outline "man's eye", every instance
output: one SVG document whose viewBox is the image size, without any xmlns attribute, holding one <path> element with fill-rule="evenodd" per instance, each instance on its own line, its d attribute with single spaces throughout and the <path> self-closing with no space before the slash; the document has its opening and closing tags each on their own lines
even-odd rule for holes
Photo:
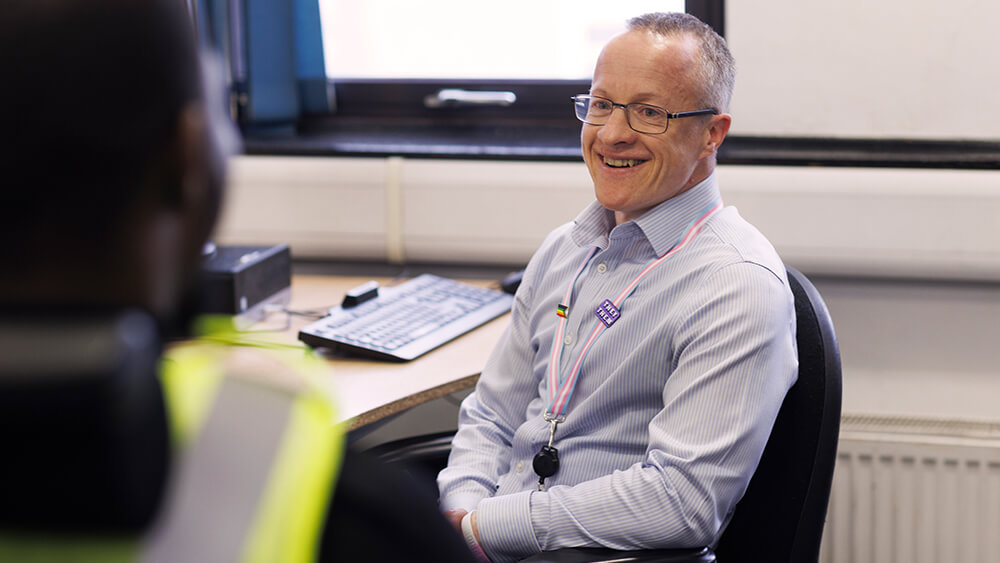
<svg viewBox="0 0 1000 563">
<path fill-rule="evenodd" d="M 639 111 L 639 115 L 643 118 L 647 119 L 652 120 L 662 119 L 666 114 L 665 112 L 657 108 L 648 106 L 642 106 Z"/>
<path fill-rule="evenodd" d="M 591 109 L 599 111 L 606 111 L 611 109 L 611 105 L 609 102 L 601 100 L 595 100 L 591 102 Z"/>
</svg>

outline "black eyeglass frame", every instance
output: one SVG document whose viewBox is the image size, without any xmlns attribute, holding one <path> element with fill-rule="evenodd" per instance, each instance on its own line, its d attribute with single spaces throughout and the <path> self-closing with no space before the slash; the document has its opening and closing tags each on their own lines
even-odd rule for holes
<svg viewBox="0 0 1000 563">
<path fill-rule="evenodd" d="M 626 122 L 630 128 L 638 133 L 647 134 L 664 134 L 668 129 L 670 120 L 674 119 L 704 115 L 717 115 L 721 112 L 714 108 L 709 108 L 697 110 L 673 113 L 665 108 L 651 104 L 641 103 L 619 104 L 610 99 L 604 97 L 587 94 L 579 94 L 570 98 L 574 101 L 575 114 L 577 119 L 586 124 L 596 126 L 604 126 L 607 122 L 601 123 L 592 123 L 580 115 L 576 108 L 580 107 L 582 101 L 597 99 L 606 101 L 612 105 L 607 117 L 609 121 L 615 108 L 622 108 L 625 114 Z M 651 131 L 641 131 L 631 124 L 629 106 L 642 106 L 654 108 L 662 111 L 666 114 L 667 118 L 662 131 L 653 132 Z M 584 104 L 585 107 L 589 107 L 589 104 Z"/>
</svg>

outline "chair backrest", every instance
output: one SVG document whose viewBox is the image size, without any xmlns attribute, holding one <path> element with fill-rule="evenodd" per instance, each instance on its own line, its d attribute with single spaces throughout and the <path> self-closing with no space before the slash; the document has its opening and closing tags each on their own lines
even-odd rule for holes
<svg viewBox="0 0 1000 563">
<path fill-rule="evenodd" d="M 803 563 L 818 560 L 820 543 L 828 504 L 836 455 L 841 411 L 841 368 L 838 344 L 830 315 L 818 291 L 804 275 L 792 268 L 786 268 L 795 303 L 799 368 L 798 378 L 784 400 L 759 465 L 716 550 L 719 560 L 727 562 L 786 562 Z"/>
<path fill-rule="evenodd" d="M 157 375 L 161 346 L 155 320 L 138 311 L 60 311 L 52 313 L 25 310 L 0 312 L 0 449 L 4 458 L 0 466 L 0 528 L 41 532 L 137 532 L 147 527 L 156 514 L 167 477 L 169 457 L 165 407 Z"/>
</svg>

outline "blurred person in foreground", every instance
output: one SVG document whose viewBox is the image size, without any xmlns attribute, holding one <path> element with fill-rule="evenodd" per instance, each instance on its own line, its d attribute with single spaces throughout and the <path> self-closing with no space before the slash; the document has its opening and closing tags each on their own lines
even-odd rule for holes
<svg viewBox="0 0 1000 563">
<path fill-rule="evenodd" d="M 170 329 L 192 326 L 185 297 L 192 294 L 204 246 L 216 219 L 223 193 L 226 160 L 238 146 L 237 136 L 222 112 L 222 96 L 207 96 L 215 87 L 200 58 L 183 0 L 10 0 L 0 14 L 0 35 L 4 145 L 0 155 L 0 231 L 0 325 L 26 346 L 42 349 L 35 355 L 0 342 L 0 380 L 4 401 L 36 387 L 53 398 L 51 418 L 59 418 L 56 396 L 81 413 L 79 419 L 134 420 L 146 435 L 127 427 L 99 428 L 120 443 L 140 435 L 125 451 L 143 452 L 143 459 L 110 456 L 107 467 L 84 478 L 104 444 L 75 438 L 75 420 L 46 435 L 67 448 L 60 467 L 41 467 L 6 442 L 4 471 L 56 473 L 37 490 L 5 478 L 0 495 L 0 560 L 303 561 L 463 561 L 472 557 L 432 499 L 400 476 L 348 450 L 329 395 L 318 382 L 306 350 L 242 346 L 240 334 L 224 333 L 171 345 L 155 369 Z M 104 407 L 81 405 L 72 385 L 86 386 L 83 380 L 11 381 L 7 374 L 36 363 L 71 374 L 101 361 L 102 318 L 134 332 L 120 338 L 152 342 L 153 370 L 123 390 L 154 389 L 154 395 L 111 397 Z M 83 495 L 98 482 L 109 489 L 92 503 L 71 506 L 48 492 L 64 487 L 68 495 Z M 3 430 L 9 437 L 29 430 L 14 425 Z M 24 512 L 10 514 L 15 496 Z M 61 329 L 93 326 L 91 333 Z M 163 452 L 148 445 L 159 437 Z M 135 413 L 140 404 L 158 407 Z"/>
</svg>

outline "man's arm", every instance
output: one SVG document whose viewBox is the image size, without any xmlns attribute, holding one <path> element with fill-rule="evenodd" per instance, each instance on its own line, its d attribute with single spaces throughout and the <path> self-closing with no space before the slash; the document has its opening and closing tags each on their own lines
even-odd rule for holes
<svg viewBox="0 0 1000 563">
<path fill-rule="evenodd" d="M 481 499 L 494 495 L 499 477 L 510 469 L 510 447 L 515 431 L 524 421 L 527 404 L 538 395 L 538 382 L 533 375 L 532 365 L 535 354 L 529 322 L 537 260 L 537 255 L 528 266 L 512 306 L 511 321 L 488 360 L 475 391 L 464 400 L 459 415 L 459 430 L 454 439 L 448 467 L 439 474 L 438 482 L 442 507 L 450 517 L 460 518 L 458 510 L 472 511 Z"/>
<path fill-rule="evenodd" d="M 715 542 L 727 517 L 743 493 L 755 469 L 784 396 L 797 375 L 797 359 L 794 341 L 794 310 L 790 292 L 778 276 L 755 263 L 737 263 L 712 274 L 683 304 L 685 321 L 674 330 L 675 364 L 662 394 L 664 408 L 649 423 L 649 445 L 644 460 L 626 469 L 572 486 L 554 486 L 546 492 L 531 491 L 482 500 L 477 509 L 478 530 L 486 552 L 497 561 L 515 560 L 535 552 L 574 546 L 603 546 L 622 549 L 699 546 Z"/>
</svg>

